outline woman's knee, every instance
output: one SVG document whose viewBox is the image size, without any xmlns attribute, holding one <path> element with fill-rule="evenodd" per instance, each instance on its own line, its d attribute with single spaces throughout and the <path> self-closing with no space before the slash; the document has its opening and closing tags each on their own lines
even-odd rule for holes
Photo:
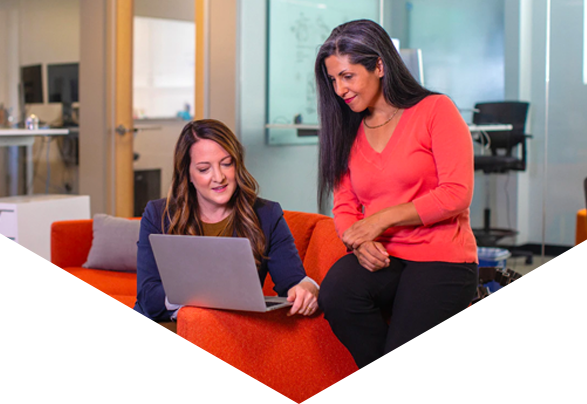
<svg viewBox="0 0 587 404">
<path fill-rule="evenodd" d="M 320 287 L 320 293 L 318 296 L 318 304 L 327 317 L 337 312 L 344 312 L 351 308 L 356 303 L 362 302 L 369 295 L 366 279 L 363 279 L 368 271 L 360 265 L 355 254 L 348 254 L 337 261 L 330 269 L 324 278 Z"/>
<path fill-rule="evenodd" d="M 357 285 L 358 279 L 362 268 L 354 254 L 348 254 L 337 261 L 329 270 L 321 284 L 318 300 L 319 305 L 322 310 L 326 312 L 332 309 L 340 308 L 343 305 L 349 294 L 353 293 L 353 287 Z"/>
</svg>

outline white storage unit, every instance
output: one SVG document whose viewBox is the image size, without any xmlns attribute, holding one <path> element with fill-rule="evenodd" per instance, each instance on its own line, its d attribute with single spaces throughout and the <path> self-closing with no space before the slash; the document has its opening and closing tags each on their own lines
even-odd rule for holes
<svg viewBox="0 0 587 404">
<path fill-rule="evenodd" d="M 19 328 L 14 310 L 0 310 L 0 403 L 23 404 L 29 404 L 33 402 L 32 383 L 32 375 L 31 362 Z"/>
<path fill-rule="evenodd" d="M 11 309 L 15 311 L 22 330 L 43 326 L 51 323 L 51 223 L 60 220 L 90 219 L 90 197 L 85 195 L 32 195 L 0 198 L 0 309 Z"/>
</svg>

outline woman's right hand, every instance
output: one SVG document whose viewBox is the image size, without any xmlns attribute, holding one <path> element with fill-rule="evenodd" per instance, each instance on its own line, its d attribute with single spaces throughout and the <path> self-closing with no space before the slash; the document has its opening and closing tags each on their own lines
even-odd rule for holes
<svg viewBox="0 0 587 404">
<path fill-rule="evenodd" d="M 361 244 L 359 247 L 354 249 L 353 252 L 361 265 L 369 271 L 374 272 L 390 265 L 389 254 L 385 248 L 380 242 L 372 241 L 368 241 Z"/>
</svg>

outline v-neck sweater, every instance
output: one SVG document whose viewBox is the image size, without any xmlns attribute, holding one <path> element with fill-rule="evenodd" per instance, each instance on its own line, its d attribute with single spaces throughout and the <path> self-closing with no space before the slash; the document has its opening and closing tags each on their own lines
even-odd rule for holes
<svg viewBox="0 0 587 404">
<path fill-rule="evenodd" d="M 333 213 L 337 232 L 340 237 L 352 224 L 385 208 L 409 202 L 413 203 L 423 224 L 418 226 L 401 226 L 388 228 L 377 240 L 381 242 L 392 256 L 406 260 L 426 262 L 437 261 L 460 263 L 478 262 L 476 242 L 470 225 L 469 210 L 474 190 L 474 160 L 472 140 L 467 126 L 453 102 L 445 95 L 432 95 L 425 98 L 413 107 L 405 109 L 385 148 L 377 153 L 368 142 L 362 122 L 349 156 L 348 170 L 334 191 Z"/>
</svg>

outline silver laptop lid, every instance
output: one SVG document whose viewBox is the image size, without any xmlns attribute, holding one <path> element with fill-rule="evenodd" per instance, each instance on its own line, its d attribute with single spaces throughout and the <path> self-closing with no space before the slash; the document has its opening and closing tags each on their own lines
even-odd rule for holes
<svg viewBox="0 0 587 404">
<path fill-rule="evenodd" d="M 250 243 L 247 238 L 151 234 L 149 238 L 162 281 L 165 292 L 170 303 L 212 308 L 253 311 L 263 312 L 267 310 Z"/>
</svg>

